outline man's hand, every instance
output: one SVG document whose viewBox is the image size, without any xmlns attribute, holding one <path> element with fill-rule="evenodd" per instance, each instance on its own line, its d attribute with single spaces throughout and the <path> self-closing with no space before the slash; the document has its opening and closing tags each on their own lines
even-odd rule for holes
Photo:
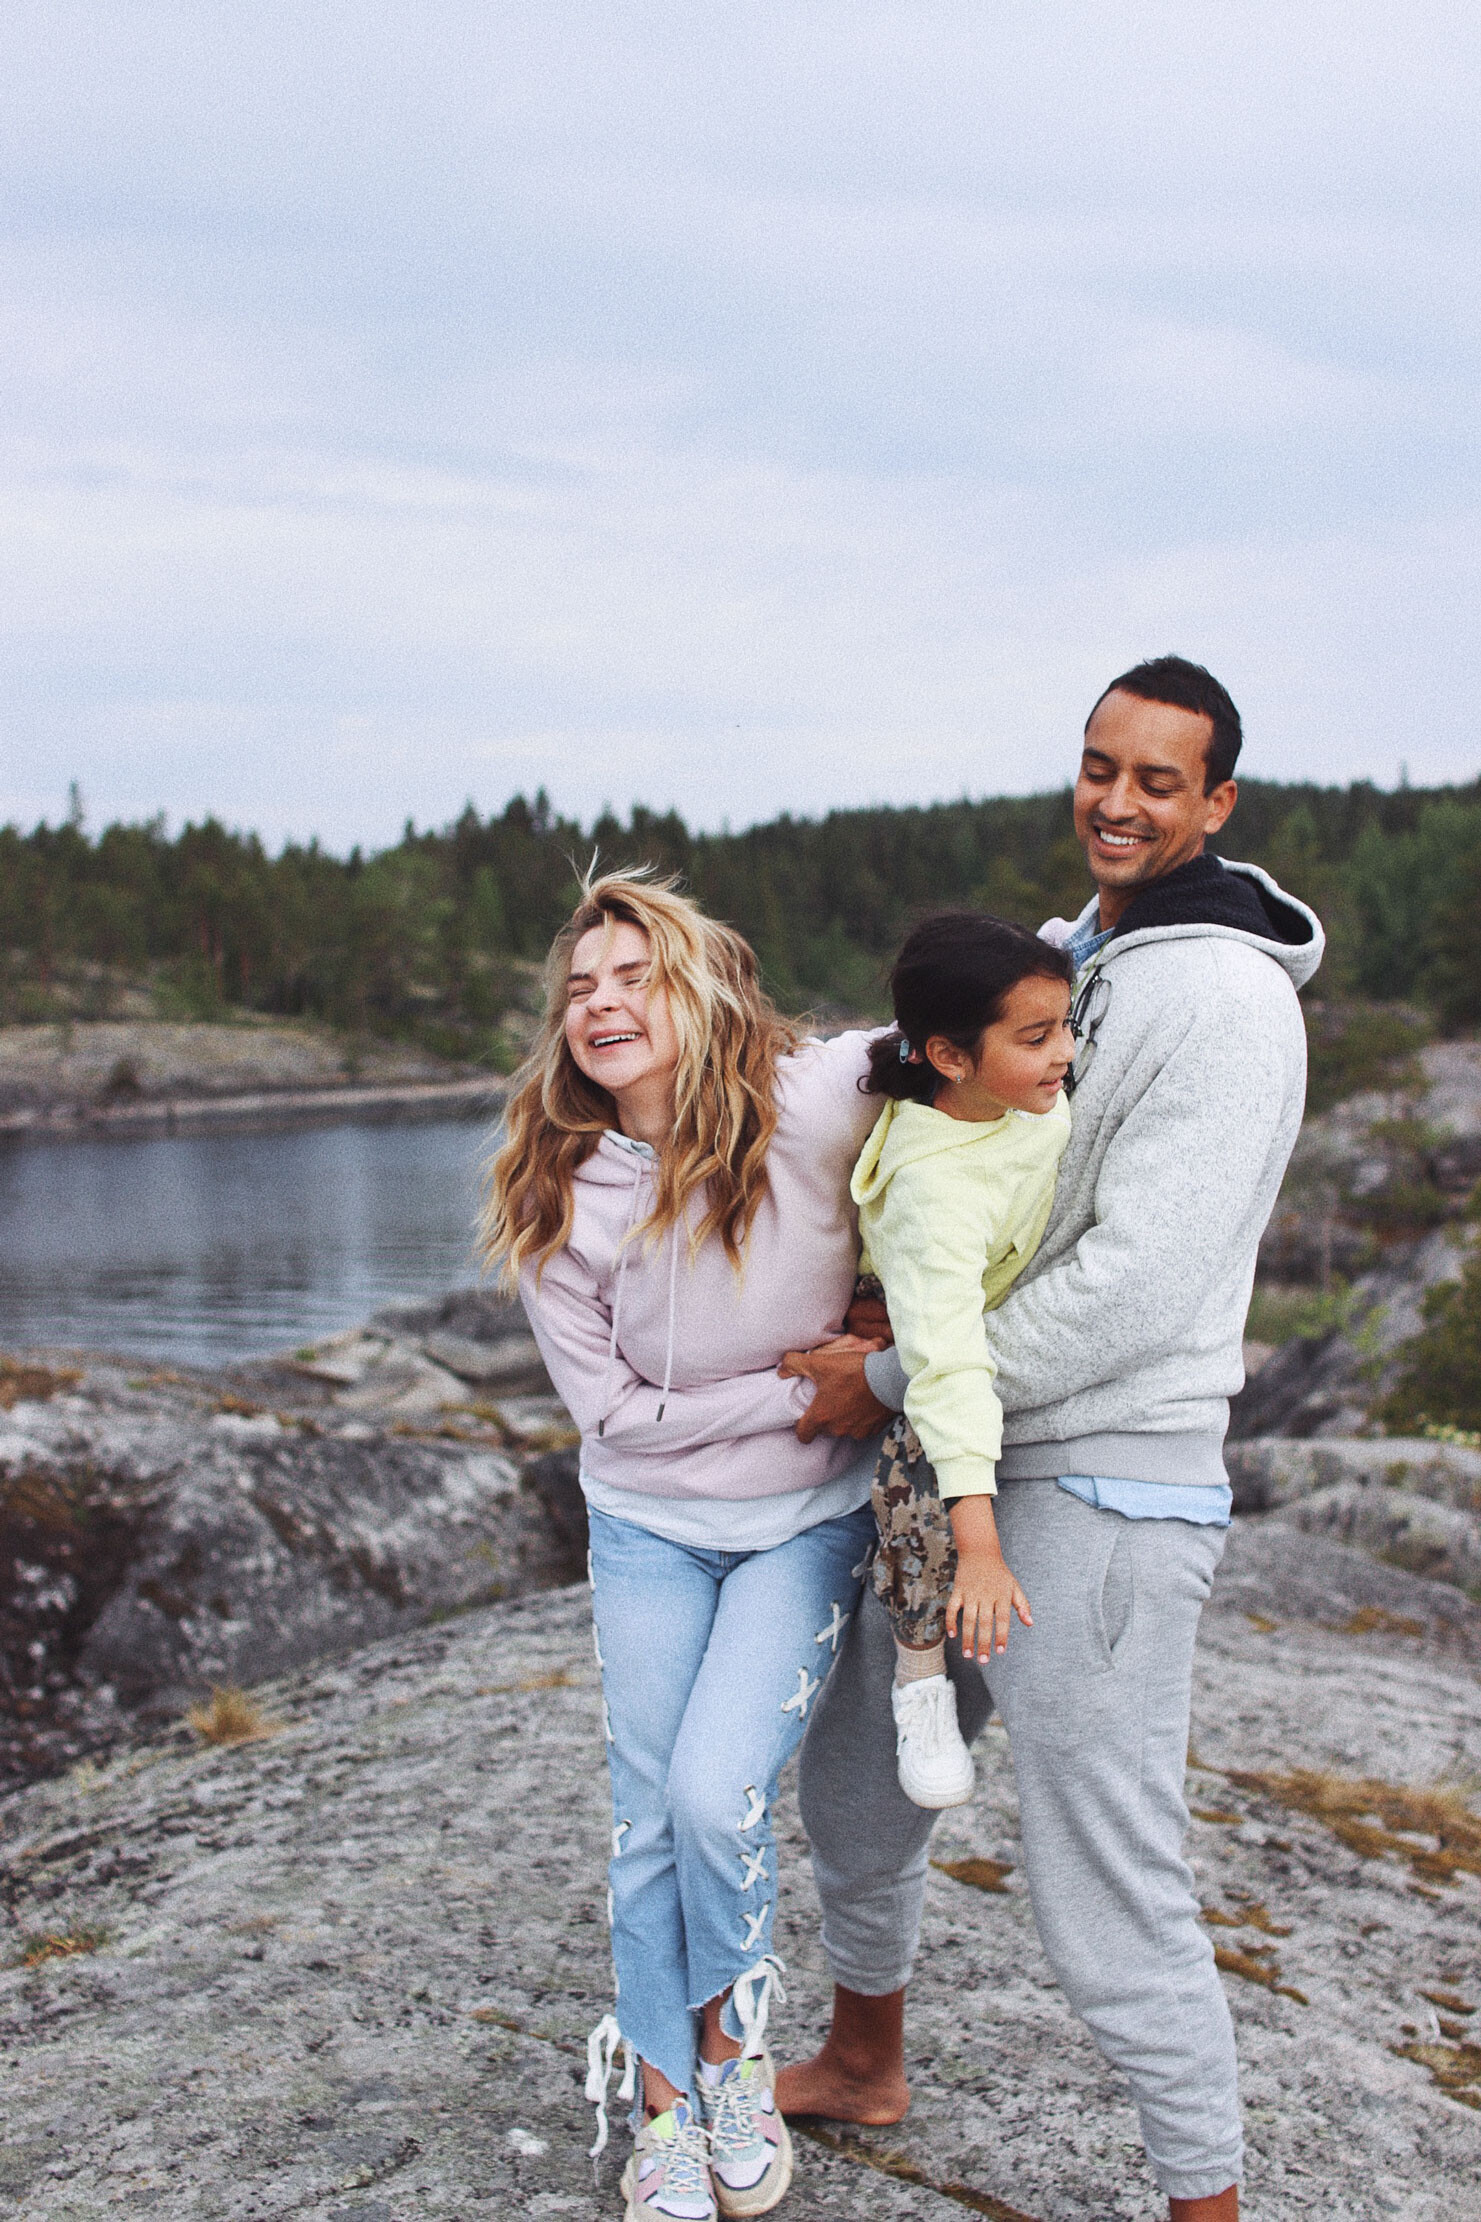
<svg viewBox="0 0 1481 2222">
<path fill-rule="evenodd" d="M 787 1352 L 778 1370 L 781 1378 L 803 1378 L 815 1383 L 816 1393 L 807 1411 L 797 1423 L 795 1431 L 801 1441 L 809 1444 L 820 1433 L 863 1441 L 882 1431 L 896 1415 L 873 1395 L 864 1373 L 864 1358 L 869 1352 L 886 1347 L 885 1340 L 849 1334 L 837 1338 L 810 1351 Z"/>
</svg>

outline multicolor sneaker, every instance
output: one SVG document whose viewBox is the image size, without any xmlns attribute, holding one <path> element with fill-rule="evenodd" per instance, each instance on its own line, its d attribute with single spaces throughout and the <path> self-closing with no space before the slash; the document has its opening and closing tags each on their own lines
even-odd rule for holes
<svg viewBox="0 0 1481 2222">
<path fill-rule="evenodd" d="M 675 2222 L 716 2222 L 717 2209 L 709 2167 L 709 2140 L 704 2126 L 693 2114 L 686 2099 L 679 2098 L 673 2107 L 646 2123 L 637 2131 L 633 2150 L 620 2182 L 626 2202 L 624 2222 L 658 2222 L 658 2218 L 675 2218 Z"/>
<path fill-rule="evenodd" d="M 918 1807 L 939 1811 L 969 1801 L 975 1784 L 975 1765 L 959 1729 L 955 1688 L 944 1673 L 892 1686 L 891 1698 L 897 1733 L 897 1774 L 901 1789 Z"/>
<path fill-rule="evenodd" d="M 768 2212 L 782 2199 L 792 2180 L 793 2158 L 790 2134 L 774 2100 L 775 2070 L 769 2055 L 763 2052 L 758 2056 L 728 2061 L 718 2083 L 696 2082 L 699 2108 L 709 2130 L 712 2180 L 720 2214 L 729 2217 L 754 2217 Z"/>
</svg>

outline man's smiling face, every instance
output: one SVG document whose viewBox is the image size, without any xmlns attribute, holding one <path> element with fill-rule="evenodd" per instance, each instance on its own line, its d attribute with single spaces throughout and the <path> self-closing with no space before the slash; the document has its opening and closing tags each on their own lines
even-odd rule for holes
<svg viewBox="0 0 1481 2222">
<path fill-rule="evenodd" d="M 1074 798 L 1074 826 L 1100 893 L 1101 927 L 1114 926 L 1139 889 L 1202 853 L 1206 839 L 1226 822 L 1238 793 L 1233 780 L 1224 781 L 1205 795 L 1206 759 L 1213 726 L 1207 714 L 1113 690 L 1097 705 L 1088 723 Z"/>
</svg>

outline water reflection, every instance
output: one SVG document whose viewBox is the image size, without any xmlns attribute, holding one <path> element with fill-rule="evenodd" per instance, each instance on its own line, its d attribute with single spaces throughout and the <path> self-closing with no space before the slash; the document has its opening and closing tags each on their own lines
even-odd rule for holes
<svg viewBox="0 0 1481 2222">
<path fill-rule="evenodd" d="M 385 1303 L 439 1291 L 475 1277 L 471 1232 L 487 1130 L 472 1122 L 344 1127 L 293 1132 L 15 1145 L 0 1148 L 0 1347 L 58 1342 L 203 1363 L 291 1346 L 355 1322 Z"/>
</svg>

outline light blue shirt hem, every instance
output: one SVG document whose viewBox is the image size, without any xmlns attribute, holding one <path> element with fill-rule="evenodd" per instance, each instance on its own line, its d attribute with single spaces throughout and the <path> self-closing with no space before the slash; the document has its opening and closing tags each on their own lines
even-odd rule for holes
<svg viewBox="0 0 1481 2222">
<path fill-rule="evenodd" d="M 1110 1509 L 1130 1519 L 1171 1518 L 1202 1525 L 1230 1526 L 1232 1514 L 1232 1489 L 1228 1486 L 1180 1485 L 1124 1478 L 1060 1475 L 1057 1486 L 1097 1509 Z"/>
<path fill-rule="evenodd" d="M 879 1448 L 878 1437 L 863 1445 L 846 1469 L 831 1481 L 803 1490 L 743 1500 L 665 1498 L 643 1492 L 617 1489 L 581 1471 L 580 1482 L 589 1506 L 672 1542 L 693 1547 L 738 1553 L 774 1549 L 825 1521 L 849 1515 L 869 1503 Z"/>
</svg>

